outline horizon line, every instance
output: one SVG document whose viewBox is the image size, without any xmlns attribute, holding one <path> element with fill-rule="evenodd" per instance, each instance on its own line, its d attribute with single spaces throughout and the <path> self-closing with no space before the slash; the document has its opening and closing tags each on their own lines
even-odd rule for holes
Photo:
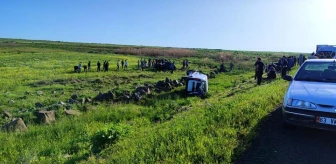
<svg viewBox="0 0 336 164">
<path fill-rule="evenodd" d="M 254 50 L 233 50 L 229 49 L 211 48 L 203 48 L 179 47 L 175 47 L 163 46 L 145 45 L 139 45 L 123 44 L 107 43 L 89 42 L 71 41 L 52 40 L 36 39 L 17 38 L 4 38 L 0 37 L 0 40 L 16 40 L 35 41 L 39 41 L 50 42 L 65 43 L 69 43 L 88 44 L 108 45 L 127 46 L 141 47 L 158 48 L 166 48 L 185 49 L 199 49 L 212 50 L 231 51 L 238 51 L 251 52 L 274 53 L 293 53 L 304 54 L 308 54 L 311 52 L 294 52 L 280 51 L 276 51 L 258 50 L 260 51 Z"/>
</svg>

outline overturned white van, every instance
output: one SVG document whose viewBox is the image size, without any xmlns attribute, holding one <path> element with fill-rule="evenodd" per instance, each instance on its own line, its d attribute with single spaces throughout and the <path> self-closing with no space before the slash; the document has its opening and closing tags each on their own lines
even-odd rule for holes
<svg viewBox="0 0 336 164">
<path fill-rule="evenodd" d="M 183 77 L 183 79 L 185 82 L 186 86 L 185 90 L 188 95 L 198 95 L 202 96 L 206 94 L 208 91 L 208 79 L 207 75 L 201 73 L 197 71 L 188 71 L 187 74 L 187 76 Z"/>
</svg>

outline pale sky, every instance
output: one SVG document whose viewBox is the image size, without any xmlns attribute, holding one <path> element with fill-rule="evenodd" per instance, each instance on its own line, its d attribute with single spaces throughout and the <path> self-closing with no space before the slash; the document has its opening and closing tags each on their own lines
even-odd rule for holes
<svg viewBox="0 0 336 164">
<path fill-rule="evenodd" d="M 0 4 L 0 38 L 14 38 L 86 42 L 156 46 L 200 48 L 210 48 L 236 50 L 269 51 L 313 52 L 318 44 L 336 44 L 336 1 L 330 0 L 94 0 L 2 0 Z"/>
</svg>

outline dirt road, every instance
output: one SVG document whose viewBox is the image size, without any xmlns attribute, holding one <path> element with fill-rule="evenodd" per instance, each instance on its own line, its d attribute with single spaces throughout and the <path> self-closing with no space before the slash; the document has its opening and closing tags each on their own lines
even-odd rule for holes
<svg viewBox="0 0 336 164">
<path fill-rule="evenodd" d="M 258 137 L 253 141 L 251 146 L 236 163 L 239 164 L 306 164 L 325 164 L 336 163 L 336 133 L 320 130 L 299 127 L 289 128 L 283 128 L 281 120 L 282 117 L 280 108 L 270 114 L 270 115 L 263 124 Z"/>
</svg>

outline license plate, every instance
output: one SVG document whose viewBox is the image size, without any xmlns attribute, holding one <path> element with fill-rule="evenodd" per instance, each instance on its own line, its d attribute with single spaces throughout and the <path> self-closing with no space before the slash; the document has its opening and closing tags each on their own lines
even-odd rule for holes
<svg viewBox="0 0 336 164">
<path fill-rule="evenodd" d="M 336 125 L 336 119 L 334 118 L 321 117 L 317 117 L 316 122 L 318 123 L 332 125 Z"/>
</svg>

